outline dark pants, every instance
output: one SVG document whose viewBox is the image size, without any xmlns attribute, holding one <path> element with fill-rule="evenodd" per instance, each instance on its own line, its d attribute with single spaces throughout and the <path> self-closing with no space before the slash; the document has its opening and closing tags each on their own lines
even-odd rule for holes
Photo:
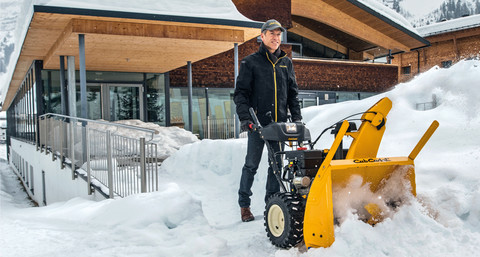
<svg viewBox="0 0 480 257">
<path fill-rule="evenodd" d="M 240 187 L 238 192 L 239 196 L 238 204 L 242 207 L 249 207 L 251 202 L 250 196 L 252 196 L 251 187 L 261 159 L 265 141 L 259 137 L 258 132 L 252 132 L 248 131 L 248 139 L 247 154 L 245 159 L 245 163 L 242 169 L 242 173 L 240 183 Z M 273 172 L 273 170 L 269 164 L 266 186 L 265 202 L 273 194 L 280 191 L 280 186 Z M 270 144 L 275 152 L 279 152 L 282 147 L 279 142 L 269 141 Z M 277 156 L 277 161 L 279 165 L 279 171 L 281 168 L 281 156 Z"/>
</svg>

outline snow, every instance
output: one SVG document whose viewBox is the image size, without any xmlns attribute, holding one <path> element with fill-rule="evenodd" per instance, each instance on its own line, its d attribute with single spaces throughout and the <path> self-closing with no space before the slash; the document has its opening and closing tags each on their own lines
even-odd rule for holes
<svg viewBox="0 0 480 257">
<path fill-rule="evenodd" d="M 157 150 L 157 157 L 161 159 L 165 159 L 178 150 L 181 146 L 199 141 L 199 139 L 191 132 L 175 126 L 169 127 L 165 127 L 154 123 L 133 119 L 135 120 L 127 120 L 115 121 L 115 123 L 138 127 L 152 130 L 158 132 L 152 136 L 152 133 L 136 131 L 134 136 L 132 134 L 132 130 L 128 128 L 116 127 L 100 124 L 91 123 L 90 128 L 102 131 L 109 129 L 117 135 L 133 138 L 145 137 L 147 143 L 157 144 L 159 146 Z"/>
<path fill-rule="evenodd" d="M 351 101 L 302 109 L 304 120 L 314 137 L 326 127 L 351 114 L 364 111 L 382 97 L 387 96 L 393 101 L 393 107 L 387 118 L 386 131 L 378 153 L 380 157 L 408 155 L 433 120 L 439 120 L 440 126 L 416 159 L 417 196 L 384 221 L 373 227 L 359 220 L 356 213 L 347 211 L 340 226 L 335 227 L 336 241 L 328 248 L 311 249 L 305 252 L 297 248 L 283 250 L 272 246 L 267 238 L 263 223 L 263 199 L 267 165 L 264 157 L 253 185 L 252 209 L 256 221 L 242 224 L 237 201 L 237 193 L 241 169 L 246 151 L 246 139 L 216 140 L 205 140 L 183 145 L 164 162 L 160 170 L 161 186 L 159 191 L 99 202 L 78 198 L 41 207 L 32 207 L 12 172 L 5 162 L 0 162 L 0 232 L 1 256 L 245 256 L 453 256 L 477 256 L 480 249 L 480 143 L 480 102 L 480 60 L 461 61 L 448 69 L 435 67 L 428 71 L 386 93 L 359 101 Z M 431 110 L 417 111 L 414 104 L 431 101 L 434 93 L 439 106 Z M 328 148 L 333 140 L 332 135 L 323 137 L 317 145 L 321 148 Z M 0 154 L 5 158 L 5 145 L 1 145 Z"/>
<path fill-rule="evenodd" d="M 417 35 L 419 35 L 415 28 L 402 16 L 398 13 L 396 12 L 392 9 L 386 6 L 382 3 L 377 1 L 378 0 L 358 0 L 358 2 L 362 3 L 380 14 L 394 23 L 395 23 L 404 28 Z"/>
<path fill-rule="evenodd" d="M 178 0 L 174 1 L 168 0 L 138 0 L 132 3 L 132 1 L 120 0 L 104 0 L 100 1 L 94 0 L 36 0 L 35 5 L 58 6 L 73 8 L 79 8 L 129 12 L 144 13 L 168 15 L 207 18 L 246 21 L 252 21 L 239 13 L 233 3 L 234 2 L 223 0 Z"/>
<path fill-rule="evenodd" d="M 455 31 L 467 29 L 469 28 L 480 27 L 480 14 L 464 17 L 459 18 L 447 21 L 435 23 L 425 26 L 417 28 L 418 31 L 423 37 Z"/>
</svg>

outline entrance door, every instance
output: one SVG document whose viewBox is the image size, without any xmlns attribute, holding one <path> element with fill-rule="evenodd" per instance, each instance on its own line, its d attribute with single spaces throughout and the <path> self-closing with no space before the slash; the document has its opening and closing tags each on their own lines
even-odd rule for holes
<svg viewBox="0 0 480 257">
<path fill-rule="evenodd" d="M 87 98 L 89 114 L 88 115 L 90 119 L 103 119 L 108 121 L 112 121 L 134 119 L 138 119 L 143 120 L 143 100 L 141 88 L 141 85 L 135 84 L 97 84 L 91 83 L 87 85 Z M 77 110 L 80 110 L 80 106 L 77 106 Z M 79 100 L 76 104 L 80 104 Z"/>
<path fill-rule="evenodd" d="M 132 85 L 108 85 L 109 103 L 109 113 L 110 115 L 109 120 L 112 121 L 134 119 L 142 119 L 142 115 L 143 99 L 141 96 L 141 90 L 140 86 Z"/>
</svg>

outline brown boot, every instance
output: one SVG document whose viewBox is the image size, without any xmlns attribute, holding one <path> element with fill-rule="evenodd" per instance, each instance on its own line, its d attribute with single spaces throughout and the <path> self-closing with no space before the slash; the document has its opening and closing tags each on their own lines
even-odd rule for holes
<svg viewBox="0 0 480 257">
<path fill-rule="evenodd" d="M 243 222 L 248 222 L 254 220 L 254 217 L 252 213 L 251 212 L 249 207 L 244 207 L 246 208 L 241 208 L 241 218 Z"/>
</svg>

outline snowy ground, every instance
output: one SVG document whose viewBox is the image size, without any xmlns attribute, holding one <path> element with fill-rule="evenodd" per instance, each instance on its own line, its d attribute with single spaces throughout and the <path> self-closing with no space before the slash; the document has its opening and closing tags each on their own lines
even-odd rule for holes
<svg viewBox="0 0 480 257">
<path fill-rule="evenodd" d="M 44 207 L 32 207 L 6 162 L 0 162 L 1 187 L 0 234 L 0 256 L 285 256 L 477 256 L 480 251 L 480 101 L 480 61 L 463 61 L 448 69 L 434 68 L 387 93 L 360 101 L 354 101 L 303 109 L 304 120 L 315 137 L 324 128 L 349 115 L 366 110 L 382 97 L 387 96 L 393 101 L 393 107 L 388 117 L 386 132 L 379 151 L 379 157 L 407 156 L 433 120 L 441 122 L 439 128 L 416 159 L 417 198 L 409 205 L 405 205 L 391 218 L 373 227 L 361 222 L 352 212 L 335 231 L 336 240 L 330 248 L 312 249 L 305 253 L 298 249 L 282 250 L 272 246 L 266 236 L 263 225 L 263 200 L 266 164 L 263 159 L 254 184 L 252 210 L 256 219 L 248 223 L 240 222 L 237 194 L 240 172 L 246 149 L 246 139 L 226 140 L 204 140 L 183 146 L 163 163 L 160 175 L 163 186 L 159 192 L 135 195 L 126 198 L 96 202 L 78 198 Z M 439 107 L 426 111 L 415 111 L 415 103 L 432 101 L 432 94 L 436 95 Z M 319 148 L 328 148 L 333 140 L 330 134 L 319 142 Z M 0 152 L 4 158 L 5 149 Z"/>
</svg>

